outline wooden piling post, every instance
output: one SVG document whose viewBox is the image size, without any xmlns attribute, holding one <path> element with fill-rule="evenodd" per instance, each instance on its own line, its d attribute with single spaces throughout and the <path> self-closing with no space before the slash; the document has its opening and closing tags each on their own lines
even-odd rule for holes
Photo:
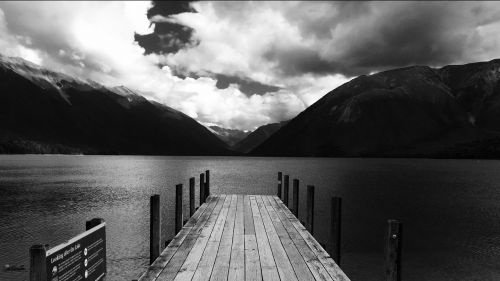
<svg viewBox="0 0 500 281">
<path fill-rule="evenodd" d="M 205 204 L 205 189 L 204 185 L 205 179 L 205 175 L 206 174 L 202 173 L 200 175 L 200 207 L 204 202 Z"/>
<path fill-rule="evenodd" d="M 46 255 L 47 247 L 44 245 L 34 245 L 30 247 L 30 281 L 47 281 Z"/>
<path fill-rule="evenodd" d="M 205 185 L 208 190 L 210 189 L 210 170 L 206 170 L 205 173 Z M 208 196 L 209 195 L 205 196 L 208 197 Z"/>
<path fill-rule="evenodd" d="M 293 209 L 292 211 L 294 215 L 298 218 L 299 197 L 299 181 L 298 179 L 294 179 L 293 182 L 293 195 Z"/>
<path fill-rule="evenodd" d="M 331 228 L 330 233 L 331 237 L 330 255 L 338 265 L 340 265 L 341 255 L 341 206 L 342 201 L 340 197 L 332 197 L 331 202 Z"/>
<path fill-rule="evenodd" d="M 104 219 L 100 218 L 94 218 L 88 221 L 86 221 L 86 230 L 88 230 L 92 229 L 92 228 L 97 226 L 104 222 Z"/>
<path fill-rule="evenodd" d="M 284 178 L 284 192 L 283 196 L 284 198 L 283 202 L 288 208 L 289 191 L 289 175 L 285 175 Z"/>
<path fill-rule="evenodd" d="M 175 215 L 175 234 L 176 234 L 182 229 L 183 223 L 183 204 L 182 184 L 178 184 L 177 186 L 176 184 L 176 194 Z"/>
<path fill-rule="evenodd" d="M 211 171 L 207 170 L 205 172 L 205 185 L 204 183 L 205 189 L 205 197 L 204 201 L 206 202 L 206 200 L 210 195 L 210 172 Z"/>
<path fill-rule="evenodd" d="M 160 224 L 161 220 L 160 203 L 160 196 L 156 194 L 156 195 L 151 196 L 150 201 L 150 264 L 152 264 L 160 254 L 161 246 L 160 240 L 161 238 L 161 228 Z"/>
<path fill-rule="evenodd" d="M 386 281 L 401 281 L 401 257 L 402 235 L 402 223 L 397 220 L 388 220 L 388 229 L 386 241 Z"/>
<path fill-rule="evenodd" d="M 306 228 L 313 236 L 314 216 L 314 193 L 315 193 L 313 185 L 308 185 L 307 188 L 307 207 L 306 224 Z"/>
<path fill-rule="evenodd" d="M 277 194 L 278 198 L 282 199 L 282 172 L 278 172 L 278 185 Z"/>
<path fill-rule="evenodd" d="M 194 214 L 195 210 L 195 178 L 193 177 L 192 176 L 189 180 L 189 195 L 190 217 Z"/>
</svg>

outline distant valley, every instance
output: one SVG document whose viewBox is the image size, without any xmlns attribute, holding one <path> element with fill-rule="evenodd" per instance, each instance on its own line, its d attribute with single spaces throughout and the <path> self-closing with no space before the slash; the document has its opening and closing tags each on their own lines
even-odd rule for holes
<svg viewBox="0 0 500 281">
<path fill-rule="evenodd" d="M 263 125 L 259 127 L 253 131 L 243 131 L 239 130 L 222 128 L 217 126 L 210 126 L 209 129 L 217 136 L 226 143 L 228 148 L 236 153 L 241 153 L 245 154 L 248 153 L 261 144 L 273 134 L 280 129 L 280 128 L 289 121 L 284 121 L 279 123 L 274 123 Z"/>
<path fill-rule="evenodd" d="M 233 147 L 240 141 L 247 137 L 251 132 L 234 129 L 230 129 L 224 128 L 217 126 L 209 126 L 208 129 L 220 139 L 226 143 L 228 147 Z"/>
</svg>

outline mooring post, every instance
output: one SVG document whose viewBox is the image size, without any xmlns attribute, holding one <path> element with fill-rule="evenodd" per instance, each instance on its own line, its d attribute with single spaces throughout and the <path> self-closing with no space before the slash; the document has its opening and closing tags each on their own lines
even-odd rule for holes
<svg viewBox="0 0 500 281">
<path fill-rule="evenodd" d="M 284 199 L 283 203 L 288 207 L 289 191 L 289 175 L 285 175 L 284 178 L 284 190 L 283 199 Z"/>
<path fill-rule="evenodd" d="M 101 224 L 102 223 L 104 223 L 104 219 L 100 218 L 94 218 L 86 222 L 86 230 L 89 230 Z"/>
<path fill-rule="evenodd" d="M 277 194 L 278 198 L 282 199 L 280 198 L 282 198 L 281 192 L 282 194 L 282 172 L 278 172 L 278 185 Z"/>
<path fill-rule="evenodd" d="M 331 228 L 330 232 L 331 238 L 330 255 L 337 264 L 340 265 L 341 255 L 341 205 L 342 201 L 340 197 L 332 197 L 331 202 Z"/>
<path fill-rule="evenodd" d="M 156 195 L 151 196 L 150 201 L 150 264 L 152 264 L 160 254 L 161 246 L 160 240 L 161 238 L 161 228 L 160 224 L 161 220 L 160 205 L 160 196 L 156 194 Z"/>
<path fill-rule="evenodd" d="M 202 173 L 200 175 L 200 207 L 204 202 L 205 204 L 205 189 L 204 185 L 205 179 L 205 175 L 206 174 Z"/>
<path fill-rule="evenodd" d="M 205 197 L 204 202 L 206 202 L 206 200 L 210 195 L 210 171 L 208 170 L 206 170 L 205 175 Z"/>
<path fill-rule="evenodd" d="M 182 192 L 183 192 L 182 188 L 182 184 L 177 184 L 176 187 L 176 195 L 175 216 L 175 234 L 176 234 L 182 229 L 183 223 L 183 196 Z"/>
<path fill-rule="evenodd" d="M 298 218 L 299 197 L 299 181 L 298 179 L 294 179 L 293 182 L 293 210 L 292 210 L 294 215 Z"/>
<path fill-rule="evenodd" d="M 206 170 L 205 173 L 205 203 L 206 201 L 206 197 L 207 199 L 209 195 L 210 197 L 210 170 Z"/>
<path fill-rule="evenodd" d="M 30 248 L 30 281 L 46 281 L 47 279 L 46 256 L 47 246 L 43 245 L 32 245 Z"/>
<path fill-rule="evenodd" d="M 388 220 L 388 228 L 386 244 L 386 281 L 401 281 L 401 260 L 402 228 L 402 224 L 399 220 Z"/>
<path fill-rule="evenodd" d="M 307 206 L 306 225 L 306 229 L 313 235 L 314 215 L 314 186 L 312 185 L 308 185 L 307 188 Z"/>
<path fill-rule="evenodd" d="M 193 177 L 192 176 L 189 180 L 189 195 L 190 217 L 194 214 L 195 210 L 195 178 Z"/>
</svg>

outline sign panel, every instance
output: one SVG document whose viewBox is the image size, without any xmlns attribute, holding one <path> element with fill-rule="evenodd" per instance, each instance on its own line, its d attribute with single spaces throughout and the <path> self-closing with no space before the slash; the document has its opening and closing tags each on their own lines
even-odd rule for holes
<svg viewBox="0 0 500 281">
<path fill-rule="evenodd" d="M 47 251 L 46 256 L 47 280 L 50 281 L 95 281 L 102 280 L 106 273 L 106 251 L 105 222 L 75 237 L 67 242 L 57 246 Z"/>
</svg>

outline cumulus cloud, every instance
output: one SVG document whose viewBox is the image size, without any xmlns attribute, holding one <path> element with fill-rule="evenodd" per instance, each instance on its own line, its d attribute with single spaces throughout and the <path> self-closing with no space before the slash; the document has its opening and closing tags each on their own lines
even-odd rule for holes
<svg viewBox="0 0 500 281">
<path fill-rule="evenodd" d="M 157 54 L 144 55 L 144 49 L 134 41 L 134 33 L 146 34 L 155 30 L 146 17 L 148 10 L 151 6 L 149 2 L 32 2 L 28 3 L 10 2 L 1 2 L 0 7 L 0 52 L 9 56 L 19 56 L 38 64 L 59 71 L 91 79 L 110 86 L 123 85 L 140 90 L 149 98 L 166 104 L 182 111 L 205 124 L 216 124 L 225 127 L 252 130 L 260 125 L 292 118 L 307 106 L 294 94 L 288 91 L 277 92 L 266 94 L 261 91 L 259 96 L 248 95 L 241 92 L 238 86 L 232 83 L 217 87 L 217 79 L 212 75 L 196 79 L 188 78 L 182 79 L 173 74 L 173 67 L 165 66 L 158 68 L 164 58 Z"/>
<path fill-rule="evenodd" d="M 201 43 L 194 48 L 187 48 L 175 54 L 168 55 L 166 61 L 171 65 L 181 65 L 191 72 L 205 72 L 208 67 L 220 73 L 235 75 L 246 75 L 262 83 L 273 83 L 284 77 L 299 76 L 308 73 L 321 75 L 330 74 L 340 74 L 351 76 L 415 64 L 438 66 L 453 63 L 462 63 L 495 58 L 499 56 L 498 32 L 500 17 L 500 5 L 495 2 L 413 2 L 409 1 L 351 2 L 250 2 L 241 3 L 223 2 L 202 2 L 193 4 L 198 14 L 185 13 L 174 16 L 177 22 L 194 29 L 193 37 Z M 210 64 L 200 63 L 210 57 Z"/>
<path fill-rule="evenodd" d="M 435 66 L 486 60 L 500 57 L 500 4 L 493 2 L 392 2 L 381 1 L 355 2 L 274 2 L 188 2 L 59 2 L 0 2 L 0 52 L 13 56 L 19 56 L 47 67 L 92 79 L 107 85 L 123 85 L 143 91 L 147 97 L 166 104 L 182 111 L 203 123 L 248 130 L 263 124 L 290 119 L 333 89 L 356 75 L 415 64 Z"/>
</svg>

